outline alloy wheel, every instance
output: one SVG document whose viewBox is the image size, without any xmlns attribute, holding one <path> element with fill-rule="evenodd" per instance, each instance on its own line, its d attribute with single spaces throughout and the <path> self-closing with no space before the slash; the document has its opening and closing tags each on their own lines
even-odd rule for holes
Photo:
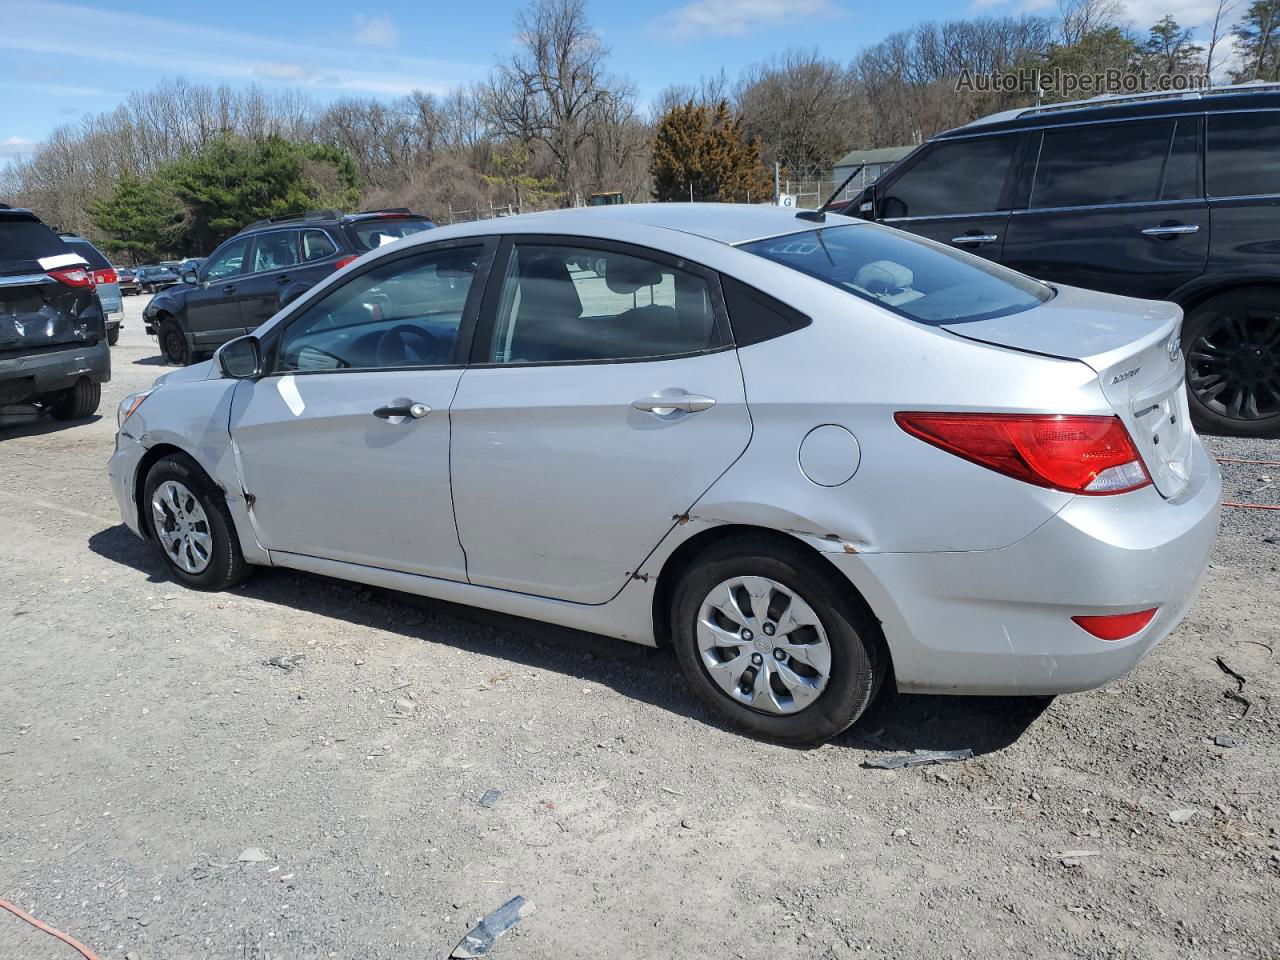
<svg viewBox="0 0 1280 960">
<path fill-rule="evenodd" d="M 734 701 L 761 712 L 784 715 L 798 713 L 813 703 L 824 690 L 831 675 L 832 653 L 826 632 L 813 608 L 792 589 L 767 577 L 747 576 L 728 579 L 711 590 L 700 607 L 696 629 L 698 652 L 709 677 Z"/>
<path fill-rule="evenodd" d="M 1213 413 L 1230 419 L 1252 421 L 1280 414 L 1280 313 L 1262 308 L 1247 308 L 1224 313 L 1214 319 L 1193 341 L 1188 352 L 1188 380 L 1190 388 L 1200 402 Z"/>
<path fill-rule="evenodd" d="M 151 498 L 153 525 L 157 539 L 168 556 L 176 565 L 189 574 L 199 574 L 207 568 L 212 557 L 213 545 L 212 535 L 205 511 L 196 496 L 181 482 L 167 479 L 156 487 Z"/>
</svg>

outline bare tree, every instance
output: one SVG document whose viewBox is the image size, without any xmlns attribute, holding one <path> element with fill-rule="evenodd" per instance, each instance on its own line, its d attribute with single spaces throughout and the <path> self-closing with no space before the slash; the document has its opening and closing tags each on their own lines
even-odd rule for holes
<svg viewBox="0 0 1280 960">
<path fill-rule="evenodd" d="M 1212 27 L 1210 39 L 1206 52 L 1205 71 L 1207 75 L 1212 76 L 1216 48 L 1228 30 L 1227 19 L 1233 11 L 1234 5 L 1233 0 L 1218 0 Z"/>
</svg>

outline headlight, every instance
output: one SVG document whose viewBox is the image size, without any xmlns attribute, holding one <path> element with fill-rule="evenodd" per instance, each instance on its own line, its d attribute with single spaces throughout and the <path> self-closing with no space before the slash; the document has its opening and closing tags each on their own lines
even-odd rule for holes
<svg viewBox="0 0 1280 960">
<path fill-rule="evenodd" d="M 153 391 L 155 388 L 138 392 L 127 395 L 120 403 L 117 413 L 117 423 L 119 428 Z"/>
</svg>

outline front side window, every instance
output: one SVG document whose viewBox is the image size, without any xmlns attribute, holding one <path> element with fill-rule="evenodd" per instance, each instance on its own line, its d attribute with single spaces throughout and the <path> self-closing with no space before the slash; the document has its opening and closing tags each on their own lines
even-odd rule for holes
<svg viewBox="0 0 1280 960">
<path fill-rule="evenodd" d="M 202 279 L 206 281 L 217 281 L 239 275 L 242 271 L 249 244 L 248 238 L 238 238 L 230 241 L 217 250 L 206 263 Z"/>
<path fill-rule="evenodd" d="M 284 231 L 258 235 L 254 248 L 252 273 L 270 271 L 294 265 L 298 262 L 297 251 L 297 234 L 293 231 Z"/>
<path fill-rule="evenodd" d="M 541 363 L 622 360 L 690 354 L 711 349 L 720 344 L 708 282 L 696 273 L 635 255 L 572 246 L 517 244 L 512 251 L 505 276 L 488 361 L 494 363 Z"/>
<path fill-rule="evenodd" d="M 1207 174 L 1209 195 L 1216 197 L 1250 196 L 1280 194 L 1280 111 L 1209 115 L 1208 123 Z"/>
<path fill-rule="evenodd" d="M 1026 311 L 1051 298 L 1052 289 L 1013 271 L 933 244 L 904 232 L 870 223 L 812 230 L 743 244 L 741 249 L 780 263 L 914 320 L 934 326 L 982 320 Z"/>
<path fill-rule="evenodd" d="M 274 372 L 391 368 L 447 365 L 453 363 L 457 334 L 483 247 L 477 246 L 446 249 L 386 262 L 348 281 L 305 310 L 285 328 L 275 353 Z"/>
<path fill-rule="evenodd" d="M 1036 209 L 1158 201 L 1175 126 L 1173 120 L 1066 127 L 1045 131 L 1036 162 L 1029 207 Z"/>
<path fill-rule="evenodd" d="M 880 193 L 879 216 L 884 219 L 940 216 L 992 212 L 1008 206 L 1001 202 L 1005 183 L 1018 139 L 1014 135 L 947 142 L 935 146 Z"/>
</svg>

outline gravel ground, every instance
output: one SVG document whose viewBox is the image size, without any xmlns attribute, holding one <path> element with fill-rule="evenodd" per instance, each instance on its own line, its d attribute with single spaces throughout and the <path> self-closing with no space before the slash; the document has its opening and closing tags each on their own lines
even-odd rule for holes
<svg viewBox="0 0 1280 960">
<path fill-rule="evenodd" d="M 849 735 L 808 752 L 759 743 L 717 725 L 683 685 L 671 656 L 593 637 L 285 571 L 264 571 L 228 595 L 192 593 L 167 580 L 157 554 L 120 525 L 105 473 L 118 399 L 163 373 L 154 343 L 141 332 L 141 298 L 133 298 L 99 420 L 69 426 L 43 421 L 0 433 L 0 894 L 112 958 L 443 958 L 479 916 L 521 893 L 538 908 L 493 949 L 495 958 L 709 958 L 1280 957 L 1280 672 L 1277 668 L 1280 513 L 1228 509 L 1206 586 L 1184 624 L 1129 676 L 1097 692 L 1045 700 L 886 696 Z M 70 949 L 0 912 L 0 958 L 70 958 Z M 977 755 L 966 763 L 890 772 L 860 766 L 884 752 L 963 746 Z M 1280 503 L 1280 468 L 1229 464 L 1228 499 Z M 1212 439 L 1219 456 L 1280 460 L 1280 443 Z M 504 791 L 491 809 L 477 802 L 489 787 Z M 1215 658 L 1246 679 L 1240 689 Z"/>
</svg>

